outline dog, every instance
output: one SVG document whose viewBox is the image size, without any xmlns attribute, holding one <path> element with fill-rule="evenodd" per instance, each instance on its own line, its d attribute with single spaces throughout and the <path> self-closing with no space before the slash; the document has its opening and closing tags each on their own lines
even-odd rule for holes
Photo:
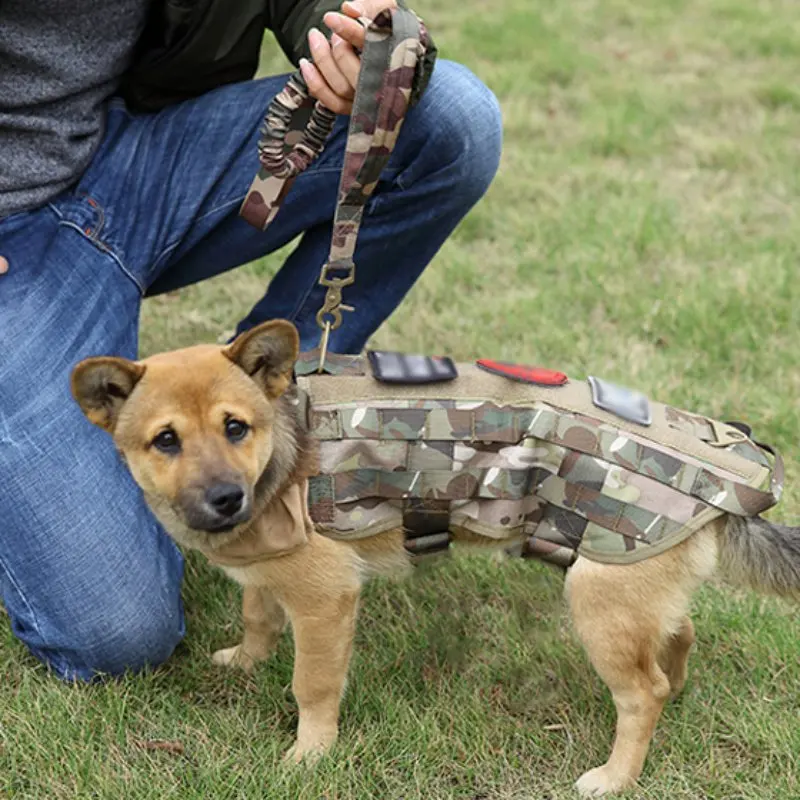
<svg viewBox="0 0 800 800">
<path fill-rule="evenodd" d="M 239 645 L 213 653 L 214 663 L 249 670 L 269 657 L 288 621 L 296 644 L 292 688 L 300 710 L 296 739 L 285 758 L 293 762 L 316 758 L 334 745 L 351 653 L 361 586 L 371 574 L 411 570 L 402 531 L 395 530 L 345 543 L 319 534 L 308 515 L 306 484 L 317 468 L 314 443 L 301 425 L 290 389 L 300 346 L 297 331 L 289 321 L 273 320 L 244 333 L 228 346 L 201 345 L 157 355 L 136 362 L 110 356 L 84 360 L 72 370 L 72 393 L 89 421 L 109 432 L 155 516 L 180 546 L 200 550 L 243 587 L 244 636 Z M 800 596 L 800 529 L 723 514 L 681 543 L 648 559 L 626 565 L 599 563 L 580 556 L 566 573 L 565 592 L 574 628 L 597 672 L 609 687 L 617 710 L 616 736 L 608 762 L 586 772 L 575 784 L 581 796 L 599 796 L 631 788 L 640 776 L 654 729 L 666 700 L 682 690 L 695 634 L 688 612 L 691 594 L 717 571 L 734 584 L 794 599 Z M 491 545 L 503 550 L 510 542 L 491 540 Z"/>
</svg>

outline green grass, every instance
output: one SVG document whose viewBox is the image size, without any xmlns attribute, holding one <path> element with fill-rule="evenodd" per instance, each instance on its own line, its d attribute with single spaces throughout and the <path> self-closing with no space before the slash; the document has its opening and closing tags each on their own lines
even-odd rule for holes
<svg viewBox="0 0 800 800">
<path fill-rule="evenodd" d="M 744 419 L 787 456 L 787 491 L 774 519 L 800 518 L 796 443 L 800 437 L 800 373 L 799 320 L 800 194 L 800 17 L 794 0 L 678 0 L 551 3 L 543 0 L 428 0 L 416 6 L 433 27 L 443 55 L 464 61 L 495 90 L 503 107 L 506 133 L 502 169 L 486 198 L 463 223 L 396 314 L 375 336 L 376 346 L 449 353 L 460 359 L 488 356 L 538 363 L 582 376 L 589 372 L 642 389 L 658 399 L 725 418 Z M 481 798 L 569 798 L 574 778 L 606 758 L 612 735 L 611 700 L 569 631 L 560 603 L 561 577 L 542 565 L 468 560 L 425 571 L 407 584 L 374 583 L 366 589 L 337 757 L 307 774 L 279 767 L 279 755 L 290 743 L 297 711 L 290 693 L 292 640 L 286 636 L 275 659 L 250 678 L 211 668 L 208 653 L 236 641 L 239 630 L 238 591 L 223 576 L 191 557 L 185 587 L 189 636 L 159 672 L 100 686 L 66 688 L 47 676 L 3 626 L 0 639 L 0 796 L 27 798 Z M 800 798 L 800 674 L 795 610 L 786 604 L 708 586 L 694 604 L 698 638 L 686 694 L 665 711 L 636 798 L 776 799 Z M 251 306 L 286 252 L 179 294 L 147 301 L 143 314 L 143 352 L 217 339 Z M 151 740 L 178 741 L 183 754 L 146 749 Z M 263 69 L 285 68 L 271 49 Z"/>
</svg>

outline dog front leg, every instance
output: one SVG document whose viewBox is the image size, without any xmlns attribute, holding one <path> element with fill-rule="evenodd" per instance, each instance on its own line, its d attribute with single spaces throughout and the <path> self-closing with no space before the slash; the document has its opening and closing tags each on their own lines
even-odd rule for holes
<svg viewBox="0 0 800 800">
<path fill-rule="evenodd" d="M 305 759 L 318 757 L 332 746 L 338 736 L 338 723 L 341 699 L 344 691 L 352 649 L 359 592 L 347 591 L 323 608 L 318 615 L 309 615 L 307 610 L 296 616 L 290 613 L 295 643 L 295 662 L 292 688 L 299 707 L 299 721 L 296 742 L 286 755 L 286 759 L 298 763 Z"/>
<path fill-rule="evenodd" d="M 215 664 L 241 668 L 248 672 L 252 671 L 256 663 L 268 659 L 274 651 L 280 636 L 286 626 L 286 614 L 270 590 L 260 586 L 245 586 L 243 590 L 243 611 L 244 635 L 241 643 L 233 647 L 220 650 L 213 654 L 212 659 Z"/>
</svg>

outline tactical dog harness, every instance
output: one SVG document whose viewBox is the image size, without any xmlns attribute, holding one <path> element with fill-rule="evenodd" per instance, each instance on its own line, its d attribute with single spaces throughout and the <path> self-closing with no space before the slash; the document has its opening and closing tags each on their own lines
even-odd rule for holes
<svg viewBox="0 0 800 800">
<path fill-rule="evenodd" d="M 402 527 L 408 551 L 415 557 L 448 549 L 454 531 L 513 544 L 510 552 L 568 567 L 579 555 L 608 563 L 631 563 L 665 551 L 724 513 L 752 517 L 777 504 L 782 492 L 783 465 L 777 452 L 752 440 L 747 425 L 726 423 L 651 401 L 644 396 L 595 377 L 576 381 L 546 369 L 484 361 L 453 366 L 440 359 L 389 353 L 382 359 L 328 353 L 328 336 L 341 322 L 342 288 L 355 281 L 353 257 L 362 211 L 392 150 L 404 118 L 417 65 L 425 46 L 425 28 L 411 11 L 398 10 L 369 20 L 358 88 L 350 124 L 330 254 L 319 280 L 328 289 L 317 319 L 322 331 L 320 348 L 301 354 L 295 369 L 300 416 L 319 446 L 319 474 L 309 480 L 309 510 L 318 531 L 335 539 L 358 539 Z M 263 167 L 243 205 L 241 215 L 260 228 L 270 223 L 295 176 L 321 151 L 334 117 L 317 103 L 308 125 L 289 150 L 286 133 L 303 126 L 298 112 L 309 104 L 302 78 L 296 74 L 268 112 L 261 149 Z"/>
<path fill-rule="evenodd" d="M 401 526 L 406 531 L 406 548 L 416 556 L 448 547 L 453 530 L 517 542 L 513 552 L 569 567 L 578 554 L 600 561 L 626 564 L 665 551 L 724 513 L 753 517 L 777 503 L 782 489 L 781 458 L 751 440 L 741 428 L 660 404 L 595 378 L 552 386 L 507 376 L 525 369 L 502 365 L 490 372 L 478 365 L 459 365 L 456 380 L 412 385 L 390 384 L 376 380 L 362 357 L 349 358 L 339 374 L 317 375 L 314 357 L 299 361 L 297 384 L 307 402 L 305 414 L 311 434 L 320 444 L 320 474 L 310 480 L 310 514 L 320 531 L 335 538 L 361 538 Z M 643 411 L 649 422 L 634 418 Z"/>
</svg>

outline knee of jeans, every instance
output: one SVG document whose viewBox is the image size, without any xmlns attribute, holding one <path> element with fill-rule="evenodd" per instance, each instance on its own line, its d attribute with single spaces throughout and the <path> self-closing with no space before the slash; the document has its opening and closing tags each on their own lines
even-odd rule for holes
<svg viewBox="0 0 800 800">
<path fill-rule="evenodd" d="M 60 643 L 54 646 L 32 646 L 31 651 L 65 681 L 88 681 L 105 677 L 115 677 L 128 673 L 135 673 L 159 666 L 168 660 L 185 634 L 183 614 L 179 598 L 173 605 L 173 611 L 167 610 L 162 603 L 151 603 L 144 599 L 137 603 L 116 604 L 111 596 L 108 608 L 90 619 L 75 620 L 74 627 L 65 634 L 55 637 Z"/>
<path fill-rule="evenodd" d="M 452 62 L 439 60 L 425 99 L 429 102 L 430 130 L 426 148 L 430 152 L 436 152 L 452 166 L 456 190 L 465 198 L 473 202 L 483 195 L 493 179 L 499 167 L 502 148 L 502 114 L 494 93 L 466 67 Z"/>
</svg>

